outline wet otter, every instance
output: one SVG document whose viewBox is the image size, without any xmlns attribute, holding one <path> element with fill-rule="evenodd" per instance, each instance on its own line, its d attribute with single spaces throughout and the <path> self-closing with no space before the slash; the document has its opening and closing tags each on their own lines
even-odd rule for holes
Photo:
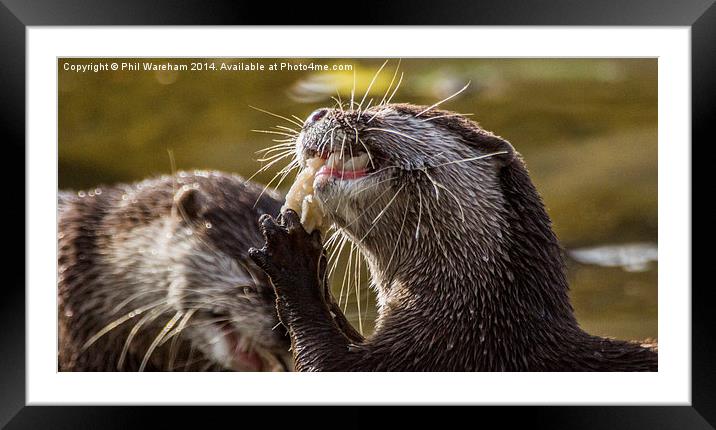
<svg viewBox="0 0 716 430">
<path fill-rule="evenodd" d="M 570 304 L 563 256 L 549 218 L 521 158 L 510 143 L 457 114 L 438 109 L 404 104 L 382 104 L 365 110 L 321 109 L 310 115 L 296 139 L 296 154 L 301 165 L 316 157 L 326 160 L 313 181 L 314 194 L 332 223 L 358 245 L 368 263 L 379 301 L 375 332 L 366 339 L 334 323 L 335 308 L 326 303 L 326 260 L 319 232 L 305 233 L 297 214 L 289 209 L 276 220 L 269 214 L 259 220 L 267 244 L 261 249 L 250 249 L 250 256 L 269 274 L 276 289 L 279 317 L 290 332 L 296 369 L 306 371 L 657 371 L 656 348 L 589 335 L 579 327 Z"/>
<path fill-rule="evenodd" d="M 290 370 L 289 341 L 276 316 L 274 292 L 265 275 L 247 257 L 247 248 L 263 242 L 256 222 L 260 214 L 277 214 L 282 202 L 273 195 L 261 194 L 262 188 L 239 177 L 215 172 L 198 171 L 151 179 L 133 184 L 98 188 L 90 192 L 60 193 L 58 218 L 59 354 L 59 369 L 63 371 L 170 370 Z"/>
</svg>

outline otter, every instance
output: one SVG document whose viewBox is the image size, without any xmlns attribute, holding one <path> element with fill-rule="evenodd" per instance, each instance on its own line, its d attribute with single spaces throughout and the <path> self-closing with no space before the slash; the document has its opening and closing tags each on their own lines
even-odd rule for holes
<svg viewBox="0 0 716 430">
<path fill-rule="evenodd" d="M 58 199 L 58 269 L 59 335 L 58 361 L 60 371 L 278 370 L 292 370 L 289 340 L 276 315 L 274 292 L 265 274 L 248 257 L 246 249 L 263 241 L 256 221 L 261 214 L 278 214 L 282 201 L 274 192 L 261 193 L 263 188 L 238 176 L 218 172 L 197 171 L 153 178 L 132 184 L 122 184 L 79 193 L 61 192 Z"/>
<path fill-rule="evenodd" d="M 531 180 L 522 157 L 509 142 L 456 113 L 425 106 L 385 103 L 365 109 L 324 108 L 311 113 L 294 141 L 296 157 L 302 166 L 317 156 L 325 161 L 313 180 L 313 193 L 331 223 L 358 246 L 367 262 L 377 296 L 378 313 L 374 333 L 366 338 L 335 322 L 337 310 L 327 298 L 326 259 L 319 230 L 307 234 L 297 214 L 290 209 L 276 217 L 266 213 L 259 219 L 265 246 L 249 250 L 250 257 L 269 275 L 276 292 L 279 318 L 289 331 L 295 368 L 299 371 L 657 371 L 657 347 L 590 335 L 580 328 L 570 303 L 562 251 L 542 201 Z"/>
</svg>

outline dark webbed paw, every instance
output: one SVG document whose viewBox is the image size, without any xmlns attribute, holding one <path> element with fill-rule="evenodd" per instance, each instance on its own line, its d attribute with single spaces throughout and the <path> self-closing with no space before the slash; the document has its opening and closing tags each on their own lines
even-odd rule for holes
<svg viewBox="0 0 716 430">
<path fill-rule="evenodd" d="M 248 255 L 270 276 L 279 295 L 306 292 L 305 289 L 313 289 L 315 293 L 322 293 L 319 288 L 324 280 L 326 264 L 320 234 L 317 230 L 310 234 L 305 231 L 296 212 L 289 209 L 279 216 L 277 220 L 268 215 L 263 215 L 259 220 L 260 228 L 266 242 L 262 249 L 251 248 Z"/>
</svg>

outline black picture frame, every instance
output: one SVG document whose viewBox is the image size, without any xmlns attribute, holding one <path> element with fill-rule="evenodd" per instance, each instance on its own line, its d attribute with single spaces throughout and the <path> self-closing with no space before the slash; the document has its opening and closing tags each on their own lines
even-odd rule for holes
<svg viewBox="0 0 716 430">
<path fill-rule="evenodd" d="M 7 222 L 4 235 L 12 238 L 12 247 L 6 247 L 3 268 L 13 276 L 6 276 L 0 294 L 0 425 L 9 428 L 115 428 L 150 424 L 146 416 L 153 408 L 107 407 L 55 407 L 25 406 L 25 233 L 17 227 L 25 218 L 25 191 L 12 178 L 25 178 L 25 72 L 26 26 L 178 25 L 262 25 L 266 24 L 397 25 L 506 25 L 689 26 L 691 30 L 692 68 L 692 142 L 704 141 L 715 112 L 714 106 L 716 58 L 716 7 L 713 0 L 535 0 L 522 2 L 490 1 L 405 1 L 360 3 L 360 13 L 338 12 L 338 6 L 320 2 L 280 4 L 265 2 L 180 0 L 144 1 L 95 0 L 88 3 L 78 0 L 0 0 L 0 80 L 3 84 L 0 121 L 6 157 L 4 194 Z M 711 367 L 716 361 L 716 340 L 709 333 L 715 318 L 707 297 L 710 284 L 694 284 L 692 291 L 692 406 L 638 406 L 518 407 L 508 410 L 503 407 L 482 407 L 477 411 L 471 409 L 469 423 L 477 426 L 484 421 L 489 426 L 519 423 L 533 427 L 590 429 L 594 428 L 707 429 L 716 425 L 716 375 Z M 217 425 L 223 418 L 235 423 L 237 413 L 235 408 L 214 408 L 210 411 L 181 407 L 171 407 L 160 410 L 162 427 L 170 427 L 172 423 Z M 371 411 L 358 411 L 343 407 L 333 409 L 340 418 L 334 425 L 372 426 Z M 272 427 L 280 425 L 278 421 L 297 423 L 311 417 L 300 418 L 293 410 L 268 415 L 265 410 L 252 417 L 245 417 L 246 411 L 240 412 L 245 423 L 269 418 Z M 411 420 L 424 418 L 425 409 L 412 408 L 394 415 L 405 425 Z M 453 421 L 454 411 L 438 411 L 448 425 L 466 421 Z M 25 230 L 33 228 L 24 221 Z"/>
</svg>

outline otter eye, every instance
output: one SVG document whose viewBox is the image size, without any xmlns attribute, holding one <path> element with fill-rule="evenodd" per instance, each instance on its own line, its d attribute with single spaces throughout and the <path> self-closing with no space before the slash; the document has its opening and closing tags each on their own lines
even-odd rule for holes
<svg viewBox="0 0 716 430">
<path fill-rule="evenodd" d="M 321 109 L 317 109 L 317 110 L 310 114 L 304 125 L 310 125 L 310 124 L 318 121 L 324 117 L 328 113 L 328 109 L 322 108 Z"/>
</svg>

